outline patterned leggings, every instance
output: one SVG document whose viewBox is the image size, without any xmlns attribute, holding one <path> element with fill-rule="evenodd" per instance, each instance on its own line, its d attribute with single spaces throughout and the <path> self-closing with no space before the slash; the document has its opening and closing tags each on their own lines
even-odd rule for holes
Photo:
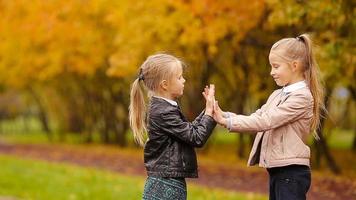
<svg viewBox="0 0 356 200">
<path fill-rule="evenodd" d="M 143 198 L 143 200 L 186 200 L 187 196 L 186 183 L 184 178 L 171 178 L 151 177 L 149 176 L 146 181 L 144 189 Z"/>
</svg>

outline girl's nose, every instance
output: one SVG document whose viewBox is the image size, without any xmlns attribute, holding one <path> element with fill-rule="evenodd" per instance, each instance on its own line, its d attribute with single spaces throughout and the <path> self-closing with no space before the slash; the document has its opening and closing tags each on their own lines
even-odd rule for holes
<svg viewBox="0 0 356 200">
<path fill-rule="evenodd" d="M 275 74 L 273 69 L 271 69 L 270 74 L 272 76 Z"/>
</svg>

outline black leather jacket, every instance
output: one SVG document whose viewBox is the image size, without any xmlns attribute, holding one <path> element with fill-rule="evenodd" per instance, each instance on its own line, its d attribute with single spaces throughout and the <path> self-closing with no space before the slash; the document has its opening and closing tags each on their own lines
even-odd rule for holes
<svg viewBox="0 0 356 200">
<path fill-rule="evenodd" d="M 203 112 L 192 122 L 188 122 L 180 110 L 179 106 L 175 106 L 163 99 L 155 97 L 152 97 L 149 105 L 148 122 L 148 135 L 149 139 L 146 144 L 144 150 L 144 161 L 148 176 L 163 177 L 175 177 L 194 178 L 198 177 L 197 162 L 195 147 L 202 147 L 206 142 L 216 125 L 214 119 Z"/>
</svg>

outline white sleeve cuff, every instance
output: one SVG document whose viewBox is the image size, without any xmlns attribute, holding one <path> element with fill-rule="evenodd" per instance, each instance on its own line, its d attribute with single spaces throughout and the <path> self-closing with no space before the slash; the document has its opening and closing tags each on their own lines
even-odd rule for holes
<svg viewBox="0 0 356 200">
<path fill-rule="evenodd" d="M 230 115 L 227 119 L 227 128 L 229 131 L 230 132 L 231 132 L 232 126 L 232 118 Z"/>
<path fill-rule="evenodd" d="M 229 118 L 230 117 L 230 113 L 228 112 L 223 112 L 223 117 L 225 118 Z"/>
</svg>

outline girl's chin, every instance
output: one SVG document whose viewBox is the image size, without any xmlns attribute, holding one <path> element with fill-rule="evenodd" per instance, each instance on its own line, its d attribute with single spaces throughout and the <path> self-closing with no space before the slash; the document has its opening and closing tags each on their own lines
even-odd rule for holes
<svg viewBox="0 0 356 200">
<path fill-rule="evenodd" d="M 276 84 L 281 87 L 282 87 L 286 84 L 284 84 L 278 80 L 275 80 Z"/>
<path fill-rule="evenodd" d="M 183 92 L 182 92 L 179 94 L 175 95 L 175 97 L 176 99 L 181 97 L 182 95 L 183 97 Z"/>
</svg>

